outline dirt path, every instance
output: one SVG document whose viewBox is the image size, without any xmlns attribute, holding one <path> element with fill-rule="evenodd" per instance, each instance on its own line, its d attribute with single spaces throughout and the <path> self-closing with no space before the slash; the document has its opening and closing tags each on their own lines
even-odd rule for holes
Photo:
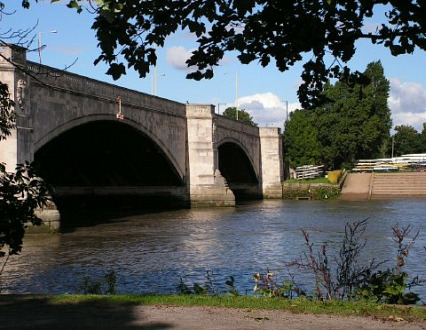
<svg viewBox="0 0 426 330">
<path fill-rule="evenodd" d="M 192 330 L 199 329 L 216 330 L 230 329 L 234 330 L 261 329 L 290 329 L 294 330 L 311 329 L 363 329 L 370 330 L 398 329 L 411 330 L 426 329 L 426 322 L 413 322 L 390 320 L 379 320 L 371 318 L 357 317 L 341 317 L 322 315 L 294 314 L 284 311 L 274 311 L 202 307 L 141 306 L 137 305 L 113 305 L 100 302 L 73 304 L 52 304 L 47 300 L 16 297 L 11 299 L 0 295 L 0 329 L 16 330 L 39 329 L 145 329 L 161 329 Z"/>
<path fill-rule="evenodd" d="M 235 330 L 260 329 L 290 329 L 294 330 L 311 329 L 343 329 L 347 330 L 354 329 L 369 329 L 373 330 L 396 329 L 412 330 L 417 329 L 426 329 L 426 323 L 410 323 L 403 321 L 398 322 L 392 321 L 375 320 L 370 318 L 340 317 L 322 315 L 294 314 L 283 311 L 273 311 L 217 308 L 197 307 L 137 307 L 136 314 L 142 316 L 135 321 L 135 325 L 142 326 L 153 326 L 155 330 L 155 324 L 166 324 L 165 329 L 185 329 L 189 330 L 196 329 L 231 329 Z"/>
</svg>

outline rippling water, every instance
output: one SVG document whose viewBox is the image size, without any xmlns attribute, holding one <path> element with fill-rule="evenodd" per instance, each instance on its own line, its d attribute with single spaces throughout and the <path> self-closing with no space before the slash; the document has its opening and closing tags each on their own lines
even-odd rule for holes
<svg viewBox="0 0 426 330">
<path fill-rule="evenodd" d="M 206 271 L 212 272 L 220 290 L 225 290 L 224 281 L 232 275 L 240 293 L 251 293 L 254 283 L 251 276 L 258 272 L 265 272 L 267 268 L 287 278 L 292 273 L 296 282 L 309 289 L 313 281 L 309 274 L 298 269 L 285 267 L 286 263 L 301 257 L 306 250 L 300 229 L 306 229 L 310 234 L 311 240 L 318 249 L 322 243 L 327 242 L 330 260 L 336 254 L 343 236 L 345 223 L 369 218 L 366 235 L 367 242 L 363 257 L 366 262 L 374 258 L 378 260 L 389 259 L 388 265 L 393 265 L 398 248 L 392 239 L 392 225 L 398 223 L 400 227 L 411 224 L 420 234 L 407 260 L 406 270 L 412 274 L 421 276 L 425 274 L 426 200 L 409 200 L 358 202 L 334 201 L 262 201 L 232 208 L 197 209 L 161 212 L 118 217 L 88 226 L 79 226 L 68 232 L 60 234 L 32 234 L 26 236 L 22 254 L 11 258 L 1 279 L 2 293 L 74 293 L 78 291 L 85 275 L 99 276 L 113 269 L 118 275 L 117 290 L 121 293 L 176 293 L 180 276 L 188 285 L 196 283 L 204 284 Z M 416 288 L 422 295 L 426 300 L 426 289 Z"/>
</svg>

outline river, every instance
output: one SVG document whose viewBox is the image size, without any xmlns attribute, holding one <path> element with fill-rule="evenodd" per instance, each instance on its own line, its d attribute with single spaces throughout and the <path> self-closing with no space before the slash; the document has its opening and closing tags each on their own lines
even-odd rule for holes
<svg viewBox="0 0 426 330">
<path fill-rule="evenodd" d="M 415 231 L 420 230 L 420 234 L 410 252 L 405 269 L 411 274 L 425 278 L 426 242 L 426 201 L 419 199 L 406 200 L 355 202 L 347 201 L 266 201 L 252 202 L 232 208 L 197 209 L 149 212 L 128 216 L 105 216 L 99 221 L 76 221 L 76 225 L 59 234 L 30 234 L 25 237 L 22 253 L 10 259 L 1 278 L 2 293 L 75 293 L 80 291 L 84 276 L 99 278 L 108 271 L 114 271 L 117 276 L 117 289 L 119 293 L 176 293 L 180 278 L 190 287 L 195 283 L 202 285 L 207 281 L 205 272 L 210 271 L 216 289 L 222 292 L 227 289 L 223 282 L 234 275 L 236 288 L 242 294 L 251 294 L 254 284 L 252 275 L 257 272 L 264 273 L 269 269 L 284 278 L 290 279 L 290 273 L 299 285 L 310 291 L 313 281 L 310 272 L 284 266 L 290 261 L 303 258 L 306 246 L 300 229 L 307 229 L 315 249 L 319 250 L 322 243 L 326 243 L 330 261 L 337 255 L 343 236 L 346 223 L 369 218 L 365 235 L 366 243 L 363 253 L 363 263 L 373 259 L 388 260 L 387 266 L 394 266 L 398 247 L 392 239 L 392 226 L 397 224 L 401 227 L 411 224 Z M 413 290 L 426 299 L 425 287 L 417 287 Z"/>
</svg>

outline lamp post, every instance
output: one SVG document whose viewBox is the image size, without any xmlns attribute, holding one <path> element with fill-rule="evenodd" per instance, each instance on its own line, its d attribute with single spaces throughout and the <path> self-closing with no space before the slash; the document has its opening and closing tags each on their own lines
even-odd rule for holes
<svg viewBox="0 0 426 330">
<path fill-rule="evenodd" d="M 391 153 L 391 158 L 394 158 L 394 153 L 395 139 L 395 135 L 393 135 L 392 138 Z"/>
<path fill-rule="evenodd" d="M 157 76 L 165 76 L 165 74 L 164 73 L 160 74 L 157 75 L 156 70 L 156 66 L 154 66 L 153 81 L 153 95 L 156 96 L 157 94 Z"/>
<path fill-rule="evenodd" d="M 236 118 L 237 122 L 239 120 L 238 105 L 238 74 L 236 71 Z"/>
<path fill-rule="evenodd" d="M 217 114 L 220 114 L 220 105 L 226 105 L 226 103 L 218 103 L 217 108 Z"/>
<path fill-rule="evenodd" d="M 49 31 L 43 32 L 38 32 L 38 45 L 39 61 L 41 65 L 42 59 L 42 40 L 41 35 L 44 33 L 52 33 L 56 34 L 57 32 L 57 30 L 53 30 Z"/>
<path fill-rule="evenodd" d="M 236 118 L 237 122 L 239 120 L 238 103 L 238 72 L 236 72 L 236 83 L 235 84 L 236 88 L 236 98 L 235 102 L 236 114 Z M 230 72 L 226 72 L 223 74 L 227 74 Z"/>
<path fill-rule="evenodd" d="M 284 123 L 284 130 L 285 128 L 285 124 L 287 123 L 289 115 L 288 104 L 288 100 L 283 100 L 281 101 L 285 102 L 286 108 L 286 115 Z"/>
<path fill-rule="evenodd" d="M 289 116 L 288 109 L 288 102 L 286 99 L 285 103 L 286 101 L 286 123 L 288 120 L 288 114 Z"/>
<path fill-rule="evenodd" d="M 157 74 L 157 66 L 155 63 L 154 68 L 153 76 L 153 80 L 152 85 L 153 83 L 152 89 L 153 89 L 152 93 L 155 97 L 157 94 L 157 76 L 165 76 L 165 74 L 164 73 L 160 74 Z M 156 48 L 154 48 L 154 53 L 156 53 Z"/>
</svg>

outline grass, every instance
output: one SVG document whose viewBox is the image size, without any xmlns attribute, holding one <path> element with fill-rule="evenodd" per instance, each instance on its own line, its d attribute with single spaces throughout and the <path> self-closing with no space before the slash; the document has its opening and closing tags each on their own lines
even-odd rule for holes
<svg viewBox="0 0 426 330">
<path fill-rule="evenodd" d="M 313 184 L 330 184 L 329 180 L 326 178 L 317 178 L 313 179 L 300 179 L 302 180 L 297 179 L 293 179 L 285 180 L 284 183 L 299 183 L 306 184 L 304 183 Z"/>
<path fill-rule="evenodd" d="M 408 321 L 419 321 L 426 320 L 426 308 L 419 306 L 400 306 L 379 304 L 367 301 L 333 301 L 321 302 L 302 299 L 291 300 L 287 299 L 246 296 L 230 297 L 232 296 L 211 296 L 189 295 L 114 295 L 110 296 L 88 295 L 60 295 L 58 296 L 50 296 L 48 299 L 51 304 L 56 304 L 60 305 L 67 304 L 75 304 L 85 306 L 89 304 L 136 305 L 157 305 L 180 306 L 204 306 L 228 308 L 258 309 L 273 310 L 285 310 L 294 313 L 323 314 L 343 316 L 357 316 L 381 318 L 401 318 Z"/>
</svg>

